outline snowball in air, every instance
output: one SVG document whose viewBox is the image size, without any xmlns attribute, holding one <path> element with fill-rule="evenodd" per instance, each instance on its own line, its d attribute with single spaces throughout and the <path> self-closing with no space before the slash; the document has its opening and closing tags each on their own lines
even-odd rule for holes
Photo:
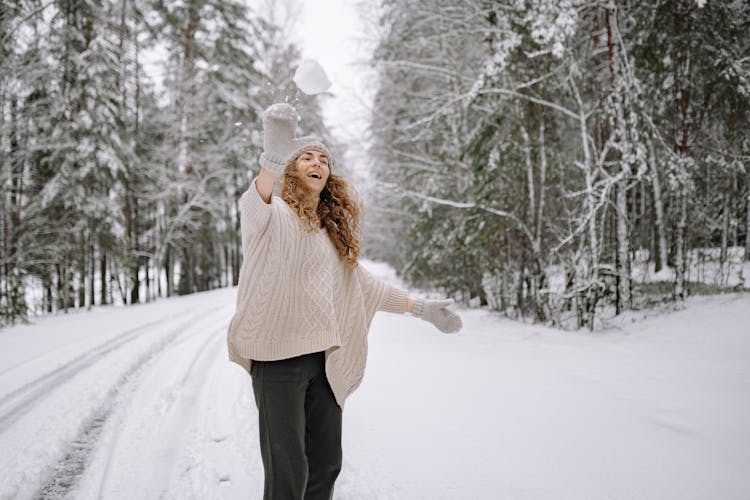
<svg viewBox="0 0 750 500">
<path fill-rule="evenodd" d="M 326 91 L 331 85 L 331 83 L 322 67 L 317 61 L 310 59 L 304 59 L 296 71 L 293 80 L 299 89 L 306 94 L 313 95 Z"/>
</svg>

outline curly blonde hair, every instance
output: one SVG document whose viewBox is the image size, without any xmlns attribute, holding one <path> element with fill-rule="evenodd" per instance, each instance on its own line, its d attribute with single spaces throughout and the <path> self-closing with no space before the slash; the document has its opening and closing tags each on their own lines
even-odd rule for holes
<svg viewBox="0 0 750 500">
<path fill-rule="evenodd" d="M 360 232 L 359 223 L 363 208 L 351 184 L 342 176 L 331 173 L 321 193 L 316 209 L 312 192 L 306 187 L 296 168 L 296 160 L 292 160 L 286 167 L 281 179 L 281 198 L 296 212 L 305 231 L 313 232 L 321 228 L 325 228 L 342 262 L 351 268 L 356 267 L 360 249 Z"/>
</svg>

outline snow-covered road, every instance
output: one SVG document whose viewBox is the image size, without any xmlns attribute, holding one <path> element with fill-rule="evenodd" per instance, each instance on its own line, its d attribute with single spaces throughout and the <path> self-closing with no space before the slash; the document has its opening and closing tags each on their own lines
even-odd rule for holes
<svg viewBox="0 0 750 500">
<path fill-rule="evenodd" d="M 336 487 L 336 499 L 733 499 L 750 499 L 750 296 L 733 295 L 690 300 L 686 310 L 631 323 L 596 334 L 565 332 L 503 320 L 482 311 L 462 311 L 466 329 L 458 336 L 443 335 L 424 322 L 405 316 L 378 313 L 371 329 L 368 365 L 364 383 L 348 401 L 344 415 L 344 468 Z M 157 499 L 260 499 L 262 490 L 262 470 L 257 442 L 257 416 L 248 374 L 226 360 L 225 331 L 234 309 L 235 289 L 225 289 L 125 308 L 118 307 L 44 318 L 32 325 L 0 330 L 0 498 Z"/>
</svg>

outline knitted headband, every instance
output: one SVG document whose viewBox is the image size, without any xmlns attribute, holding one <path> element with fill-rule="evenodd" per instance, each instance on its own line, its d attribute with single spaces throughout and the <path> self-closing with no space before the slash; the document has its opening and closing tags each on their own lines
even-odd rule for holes
<svg viewBox="0 0 750 500">
<path fill-rule="evenodd" d="M 324 154 L 328 157 L 329 167 L 331 169 L 333 161 L 332 157 L 327 147 L 315 136 L 307 136 L 295 140 L 298 146 L 296 150 L 289 156 L 288 163 L 294 160 L 303 153 L 309 151 L 314 150 Z"/>
<path fill-rule="evenodd" d="M 294 160 L 302 153 L 309 150 L 316 150 L 327 155 L 329 160 L 329 168 L 333 167 L 333 159 L 327 147 L 315 136 L 295 137 L 298 118 L 296 111 L 287 103 L 278 103 L 272 105 L 263 112 L 264 150 L 259 159 L 260 164 L 265 168 L 272 171 L 281 172 L 285 166 Z"/>
</svg>

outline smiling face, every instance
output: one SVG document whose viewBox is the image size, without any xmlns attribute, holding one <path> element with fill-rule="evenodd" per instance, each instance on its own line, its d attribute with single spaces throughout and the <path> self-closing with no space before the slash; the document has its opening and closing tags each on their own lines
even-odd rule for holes
<svg viewBox="0 0 750 500">
<path fill-rule="evenodd" d="M 308 150 L 300 154 L 295 162 L 297 173 L 304 183 L 307 188 L 319 195 L 327 183 L 330 174 L 329 159 L 326 154 L 316 150 Z"/>
</svg>

